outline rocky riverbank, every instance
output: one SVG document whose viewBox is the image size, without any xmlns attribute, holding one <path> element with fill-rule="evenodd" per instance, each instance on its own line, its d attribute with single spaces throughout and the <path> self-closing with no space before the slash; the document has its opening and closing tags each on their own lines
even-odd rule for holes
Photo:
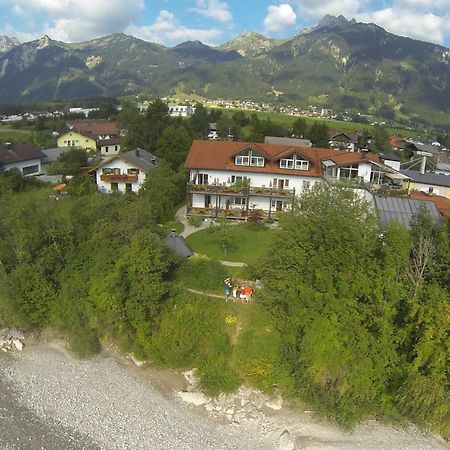
<svg viewBox="0 0 450 450">
<path fill-rule="evenodd" d="M 0 353 L 0 447 L 6 449 L 134 449 L 284 449 L 439 449 L 448 448 L 444 442 L 415 428 L 398 429 L 381 425 L 374 421 L 359 427 L 351 433 L 347 433 L 315 417 L 311 411 L 294 411 L 284 405 L 280 396 L 269 397 L 253 389 L 242 388 L 235 394 L 209 399 L 199 392 L 194 370 L 181 374 L 139 367 L 132 360 L 107 352 L 88 360 L 77 360 L 68 353 L 63 341 L 29 343 L 20 352 L 11 345 L 11 351 Z"/>
</svg>

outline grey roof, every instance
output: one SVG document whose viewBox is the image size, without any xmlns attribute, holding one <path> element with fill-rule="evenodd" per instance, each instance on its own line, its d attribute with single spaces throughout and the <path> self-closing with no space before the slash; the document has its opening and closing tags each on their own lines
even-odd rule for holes
<svg viewBox="0 0 450 450">
<path fill-rule="evenodd" d="M 177 234 L 175 230 L 172 230 L 168 236 L 164 239 L 164 243 L 176 253 L 180 255 L 185 257 L 189 257 L 193 255 L 193 253 L 187 245 L 183 236 Z"/>
<path fill-rule="evenodd" d="M 153 169 L 157 166 L 159 161 L 158 158 L 149 152 L 139 148 L 137 149 L 121 153 L 120 152 L 117 156 L 123 160 L 129 162 L 146 171 Z"/>
<path fill-rule="evenodd" d="M 380 220 L 383 225 L 386 225 L 395 220 L 406 227 L 410 227 L 411 221 L 414 215 L 416 215 L 421 208 L 425 208 L 430 214 L 436 225 L 441 226 L 441 216 L 434 202 L 415 200 L 404 197 L 384 197 L 377 195 L 373 195 L 374 203 Z"/>
<path fill-rule="evenodd" d="M 36 159 L 43 159 L 44 155 L 40 149 L 36 145 L 32 144 L 0 144 L 0 165 L 10 164 L 25 161 Z"/>
<path fill-rule="evenodd" d="M 382 160 L 387 160 L 401 162 L 401 161 L 400 157 L 399 157 L 393 153 L 384 153 L 380 155 L 380 156 Z"/>
<path fill-rule="evenodd" d="M 312 142 L 310 140 L 306 139 L 302 139 L 285 137 L 265 136 L 264 143 L 269 144 L 279 144 L 296 146 L 305 147 L 310 147 L 312 146 Z"/>
<path fill-rule="evenodd" d="M 439 174 L 427 172 L 423 174 L 418 171 L 409 169 L 402 169 L 400 172 L 408 176 L 414 182 L 433 185 L 437 186 L 450 187 L 450 176 Z"/>
<path fill-rule="evenodd" d="M 42 153 L 44 153 L 45 157 L 42 161 L 43 164 L 48 163 L 55 161 L 59 158 L 59 156 L 72 149 L 74 147 L 59 147 L 55 148 L 47 149 L 42 150 Z"/>
</svg>

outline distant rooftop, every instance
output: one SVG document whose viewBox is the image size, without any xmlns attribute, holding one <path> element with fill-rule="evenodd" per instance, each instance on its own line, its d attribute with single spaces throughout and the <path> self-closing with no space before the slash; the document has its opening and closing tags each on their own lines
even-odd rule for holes
<svg viewBox="0 0 450 450">
<path fill-rule="evenodd" d="M 306 139 L 295 138 L 283 137 L 265 136 L 264 143 L 269 144 L 280 144 L 296 146 L 305 147 L 310 147 L 312 146 L 312 142 L 310 140 Z"/>
</svg>

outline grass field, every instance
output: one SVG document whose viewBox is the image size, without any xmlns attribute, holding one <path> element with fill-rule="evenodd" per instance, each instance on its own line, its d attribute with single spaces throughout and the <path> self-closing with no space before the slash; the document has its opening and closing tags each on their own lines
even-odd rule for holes
<svg viewBox="0 0 450 450">
<path fill-rule="evenodd" d="M 222 109 L 223 113 L 231 115 L 237 111 L 243 111 L 248 116 L 255 114 L 260 119 L 269 119 L 273 122 L 276 122 L 290 127 L 299 117 L 304 118 L 308 126 L 310 126 L 315 122 L 325 123 L 328 128 L 351 132 L 356 131 L 362 131 L 366 129 L 370 131 L 373 129 L 373 125 L 351 122 L 300 116 L 292 116 L 280 113 L 234 109 Z M 418 135 L 418 133 L 412 130 L 408 130 L 401 128 L 385 127 L 390 135 L 399 135 L 405 137 L 414 137 Z"/>
<path fill-rule="evenodd" d="M 249 224 L 243 224 L 239 225 L 225 225 L 228 229 L 230 238 L 229 239 L 230 245 L 225 253 L 221 239 L 220 233 L 211 231 L 207 229 L 199 231 L 187 237 L 187 242 L 193 251 L 206 255 L 212 259 L 242 262 L 249 264 L 253 263 L 267 250 L 273 231 L 266 227 Z"/>
</svg>

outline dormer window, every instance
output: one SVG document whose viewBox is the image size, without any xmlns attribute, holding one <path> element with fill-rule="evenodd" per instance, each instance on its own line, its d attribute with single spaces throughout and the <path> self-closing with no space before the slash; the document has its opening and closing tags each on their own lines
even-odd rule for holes
<svg viewBox="0 0 450 450">
<path fill-rule="evenodd" d="M 305 170 L 309 170 L 309 161 L 300 158 L 296 155 L 295 154 L 291 156 L 293 157 L 288 158 L 284 158 L 280 159 L 279 167 L 284 169 L 288 169 Z"/>
<path fill-rule="evenodd" d="M 252 156 L 250 162 L 250 164 L 251 166 L 264 167 L 264 158 L 262 157 L 256 156 Z"/>
<path fill-rule="evenodd" d="M 265 161 L 264 157 L 254 154 L 252 150 L 249 150 L 247 154 L 243 155 L 239 155 L 235 157 L 235 164 L 241 166 L 243 166 L 264 167 Z"/>
<path fill-rule="evenodd" d="M 249 165 L 249 156 L 245 155 L 246 156 L 241 155 L 240 156 L 236 156 L 235 161 L 235 163 L 236 165 L 247 166 Z"/>
</svg>

